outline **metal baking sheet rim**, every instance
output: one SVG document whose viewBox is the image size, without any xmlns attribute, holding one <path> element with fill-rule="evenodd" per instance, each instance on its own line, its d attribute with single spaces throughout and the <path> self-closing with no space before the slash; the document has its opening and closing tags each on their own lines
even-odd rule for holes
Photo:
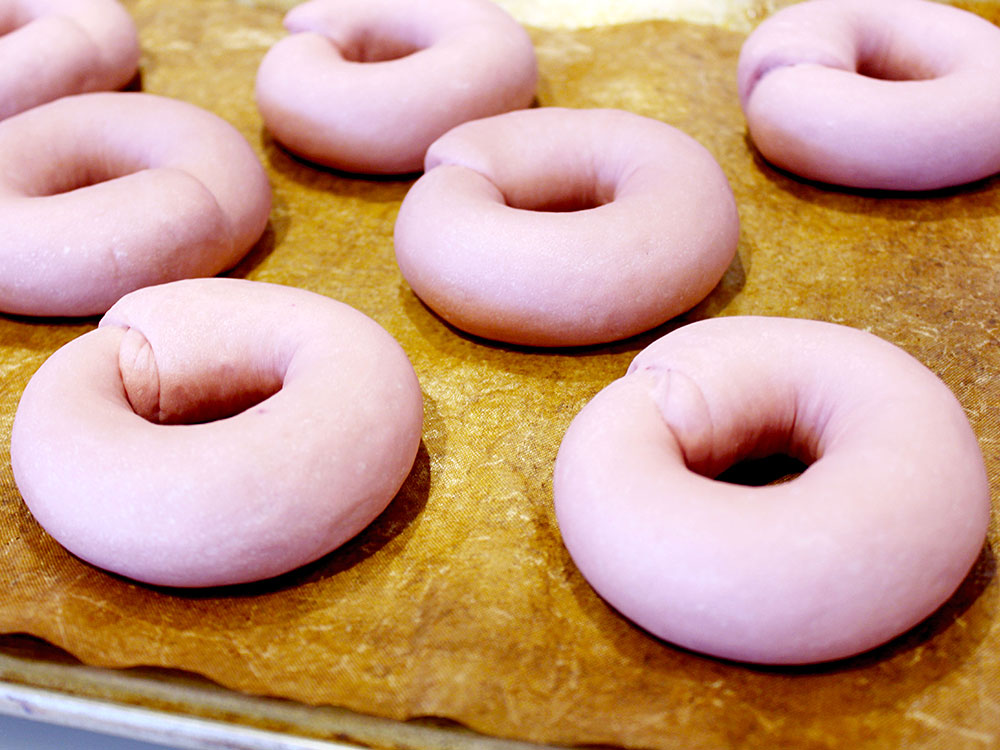
<svg viewBox="0 0 1000 750">
<path fill-rule="evenodd" d="M 110 669 L 58 662 L 50 658 L 15 653 L 34 638 L 16 635 L 0 636 L 0 714 L 193 750 L 356 750 L 363 747 L 394 748 L 401 750 L 538 750 L 543 745 L 484 736 L 458 725 L 433 720 L 405 722 L 371 716 L 332 706 L 312 706 L 282 699 L 247 695 L 226 689 L 196 675 L 170 670 L 146 669 Z M 38 642 L 41 648 L 64 654 L 56 647 Z"/>
</svg>

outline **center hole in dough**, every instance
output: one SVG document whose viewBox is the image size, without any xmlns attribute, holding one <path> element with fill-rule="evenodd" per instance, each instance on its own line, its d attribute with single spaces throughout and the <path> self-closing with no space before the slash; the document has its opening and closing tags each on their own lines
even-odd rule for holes
<svg viewBox="0 0 1000 750">
<path fill-rule="evenodd" d="M 345 60 L 358 63 L 368 63 L 385 62 L 403 58 L 422 50 L 427 46 L 401 34 L 388 33 L 384 31 L 368 31 L 358 34 L 340 49 L 341 54 Z M 420 85 L 415 80 L 412 85 Z"/>
<path fill-rule="evenodd" d="M 760 458 L 745 459 L 736 463 L 714 478 L 719 481 L 753 487 L 781 484 L 794 479 L 803 473 L 808 467 L 807 463 L 797 458 L 784 454 L 774 454 Z"/>
<path fill-rule="evenodd" d="M 95 185 L 123 175 L 106 175 L 87 170 L 72 171 L 67 170 L 55 184 L 51 185 L 47 194 L 52 195 L 71 192 L 71 191 Z"/>
<path fill-rule="evenodd" d="M 119 350 L 119 371 L 126 399 L 134 412 L 148 421 L 159 424 L 198 424 L 227 418 L 261 405 L 267 399 L 282 389 L 286 367 L 272 361 L 248 362 L 243 357 L 233 356 L 217 359 L 212 356 L 188 355 L 166 358 L 162 367 L 144 334 L 135 328 L 129 327 L 123 332 Z"/>
<path fill-rule="evenodd" d="M 40 171 L 25 191 L 29 196 L 40 197 L 59 195 L 95 185 L 138 172 L 144 168 L 143 164 L 126 161 L 106 161 L 99 158 L 73 160 L 54 158 L 49 160 L 49 167 L 47 171 Z"/>
<path fill-rule="evenodd" d="M 16 8 L 10 6 L 14 4 L 7 4 L 6 14 L 0 9 L 0 37 L 7 35 L 31 23 L 33 19 Z"/>
<path fill-rule="evenodd" d="M 187 388 L 174 386 L 163 400 L 158 400 L 164 396 L 157 392 L 154 383 L 140 381 L 137 377 L 125 377 L 126 396 L 134 412 L 139 416 L 155 424 L 172 425 L 189 425 L 202 424 L 229 418 L 253 409 L 281 390 L 282 383 L 277 381 L 242 382 L 239 389 L 227 389 L 221 386 L 207 387 L 192 382 Z"/>
<path fill-rule="evenodd" d="M 172 413 L 161 412 L 156 419 L 150 420 L 164 424 L 200 424 L 229 418 L 259 406 L 271 396 L 281 390 L 281 382 L 275 383 L 255 383 L 256 387 L 237 392 L 218 393 L 202 400 L 194 399 L 188 403 L 179 406 L 178 410 Z M 151 418 L 140 412 L 140 416 Z"/>
<path fill-rule="evenodd" d="M 614 188 L 600 184 L 582 186 L 576 185 L 542 185 L 530 193 L 508 195 L 504 196 L 506 204 L 513 208 L 532 211 L 556 213 L 569 213 L 596 208 L 614 201 Z"/>
<path fill-rule="evenodd" d="M 556 197 L 549 201 L 533 207 L 532 210 L 538 211 L 555 213 L 583 211 L 604 205 L 607 201 L 599 201 L 591 197 L 567 196 L 569 197 Z"/>
<path fill-rule="evenodd" d="M 856 71 L 859 75 L 869 78 L 886 81 L 914 81 L 929 80 L 939 76 L 939 72 L 923 60 L 907 59 L 880 54 L 872 54 L 859 59 L 856 66 Z"/>
</svg>

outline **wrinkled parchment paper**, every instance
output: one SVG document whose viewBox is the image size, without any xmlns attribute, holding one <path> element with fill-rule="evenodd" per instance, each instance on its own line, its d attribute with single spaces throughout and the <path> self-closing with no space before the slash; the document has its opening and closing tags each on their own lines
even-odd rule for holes
<svg viewBox="0 0 1000 750">
<path fill-rule="evenodd" d="M 996 300 L 1000 298 L 1000 178 L 921 197 L 867 194 L 805 184 L 763 164 L 749 143 L 736 98 L 735 66 L 742 32 L 661 20 L 587 29 L 532 30 L 541 68 L 540 105 L 625 108 L 676 125 L 700 140 L 719 159 L 733 186 L 743 221 L 738 258 L 710 297 L 680 320 L 624 343 L 571 351 L 526 351 L 473 339 L 447 326 L 416 299 L 398 273 L 392 249 L 392 224 L 411 179 L 362 179 L 318 169 L 289 156 L 264 132 L 251 95 L 256 67 L 265 50 L 283 35 L 278 6 L 210 0 L 129 0 L 142 34 L 142 89 L 194 102 L 233 122 L 256 148 L 271 175 L 275 204 L 267 234 L 233 274 L 310 289 L 347 302 L 373 317 L 401 342 L 415 366 L 425 394 L 426 423 L 421 450 L 409 479 L 387 511 L 356 539 L 316 564 L 264 584 L 200 592 L 158 590 L 98 571 L 65 552 L 38 527 L 21 502 L 8 467 L 7 444 L 18 397 L 30 375 L 50 353 L 97 322 L 0 318 L 0 587 L 0 633 L 33 633 L 93 665 L 158 665 L 196 672 L 236 691 L 339 706 L 387 718 L 442 717 L 494 736 L 560 744 L 608 744 L 639 748 L 989 747 L 1000 743 L 1000 640 L 995 566 L 996 520 L 979 561 L 956 595 L 924 624 L 875 652 L 832 665 L 797 669 L 761 669 L 707 659 L 649 637 L 612 611 L 584 582 L 561 544 L 552 509 L 550 471 L 562 434 L 576 412 L 647 344 L 683 322 L 718 315 L 767 314 L 817 318 L 864 328 L 902 346 L 940 375 L 955 390 L 980 438 L 995 494 L 1000 480 L 1000 346 Z M 998 20 L 995 4 L 977 10 Z"/>
</svg>

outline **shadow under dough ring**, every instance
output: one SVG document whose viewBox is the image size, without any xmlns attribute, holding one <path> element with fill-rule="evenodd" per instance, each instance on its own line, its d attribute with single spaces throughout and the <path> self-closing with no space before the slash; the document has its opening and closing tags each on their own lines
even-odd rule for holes
<svg viewBox="0 0 1000 750">
<path fill-rule="evenodd" d="M 696 305 L 717 285 L 735 255 L 739 233 L 738 211 L 725 175 L 711 154 L 690 136 L 662 122 L 614 109 L 579 110 L 549 107 L 508 113 L 460 125 L 435 142 L 427 152 L 426 171 L 405 196 L 394 229 L 395 252 L 402 274 L 421 300 L 452 325 L 472 334 L 509 343 L 539 346 L 587 345 L 618 340 L 655 327 Z"/>
<path fill-rule="evenodd" d="M 34 375 L 21 397 L 13 428 L 11 454 L 16 484 L 37 521 L 68 550 L 99 567 L 148 583 L 185 587 L 236 584 L 272 577 L 321 557 L 361 531 L 390 503 L 411 470 L 421 438 L 422 397 L 415 373 L 400 345 L 374 321 L 345 304 L 302 289 L 236 279 L 216 278 L 179 281 L 140 290 L 124 297 L 103 318 L 99 327 L 57 350 Z"/>
<path fill-rule="evenodd" d="M 182 278 L 214 275 L 235 265 L 261 237 L 268 220 L 271 202 L 269 181 L 252 148 L 237 130 L 218 116 L 181 101 L 145 93 L 85 93 L 48 103 L 0 122 L 0 308 L 2 312 L 43 316 L 83 316 L 103 313 L 124 294 L 141 287 Z"/>
<path fill-rule="evenodd" d="M 405 0 L 313 0 L 290 10 L 284 24 L 293 33 L 273 46 L 261 61 L 256 80 L 257 104 L 265 124 L 276 140 L 293 152 L 316 163 L 352 172 L 395 174 L 420 170 L 427 147 L 439 136 L 459 123 L 529 106 L 534 97 L 538 70 L 531 38 L 515 20 L 489 0 L 436 0 L 422 3 Z"/>
<path fill-rule="evenodd" d="M 64 96 L 93 91 L 118 89 L 128 83 L 136 74 L 140 57 L 140 48 L 136 28 L 129 13 L 115 0 L 0 0 L 0 119 Z"/>
<path fill-rule="evenodd" d="M 742 47 L 738 68 L 739 93 L 752 140 L 766 160 L 803 178 L 850 187 L 912 191 L 943 188 L 982 179 L 1000 170 L 1000 28 L 973 13 L 929 0 L 809 0 L 780 10 L 757 27 Z"/>
<path fill-rule="evenodd" d="M 608 603 L 650 633 L 689 649 L 733 660 L 774 664 L 812 663 L 847 657 L 884 643 L 927 617 L 955 592 L 983 548 L 990 511 L 990 491 L 979 446 L 962 407 L 945 384 L 909 354 L 873 335 L 847 327 L 807 320 L 748 317 L 713 318 L 685 326 L 654 342 L 635 358 L 626 375 L 600 391 L 575 417 L 559 449 L 554 476 L 555 508 L 561 534 L 581 573 Z M 801 475 L 780 484 L 753 488 L 712 479 L 740 460 L 779 454 L 789 455 L 809 465 Z"/>
</svg>

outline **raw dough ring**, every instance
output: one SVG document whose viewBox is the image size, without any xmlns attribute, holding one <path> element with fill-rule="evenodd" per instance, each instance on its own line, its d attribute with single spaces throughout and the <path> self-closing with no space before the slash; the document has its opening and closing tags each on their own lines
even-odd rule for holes
<svg viewBox="0 0 1000 750">
<path fill-rule="evenodd" d="M 235 265 L 262 235 L 270 212 L 270 187 L 265 172 L 248 143 L 236 129 L 214 114 L 177 100 L 142 93 L 92 93 L 58 99 L 0 122 L 0 305 L 1 311 L 28 315 L 79 316 L 103 313 L 122 295 L 140 287 L 186 277 L 214 275 Z"/>
<path fill-rule="evenodd" d="M 415 293 L 450 324 L 475 335 L 516 344 L 558 346 L 594 344 L 620 339 L 649 329 L 689 309 L 712 291 L 733 259 L 740 231 L 736 205 L 725 175 L 710 153 L 693 139 L 665 123 L 618 110 L 582 110 L 543 108 L 514 112 L 460 125 L 433 144 L 427 153 L 426 172 L 405 196 L 395 226 L 395 250 L 400 269 Z"/>
<path fill-rule="evenodd" d="M 358 533 L 389 504 L 411 470 L 421 437 L 422 403 L 420 387 L 405 353 L 388 333 L 360 312 L 324 296 L 294 288 L 236 279 L 216 278 L 179 281 L 134 292 L 115 304 L 95 330 L 63 346 L 40 367 L 24 391 L 14 422 L 11 451 L 16 484 L 37 521 L 71 552 L 100 567 L 152 584 L 189 587 L 234 584 L 272 577 L 321 557 Z"/>
<path fill-rule="evenodd" d="M 982 550 L 990 511 L 989 488 L 979 446 L 961 406 L 943 382 L 908 354 L 873 335 L 834 324 L 783 318 L 731 317 L 701 321 L 673 331 L 639 353 L 625 376 L 602 390 L 574 419 L 562 443 L 555 466 L 554 495 L 559 528 L 574 561 L 599 594 L 628 618 L 655 635 L 696 651 L 747 662 L 786 664 L 831 660 L 868 650 L 896 636 L 928 616 L 955 591 Z M 811 464 L 800 476 L 782 484 L 753 488 L 709 479 L 741 459 L 785 453 Z"/>
<path fill-rule="evenodd" d="M 117 89 L 128 83 L 137 73 L 140 51 L 136 28 L 130 14 L 115 0 L 0 0 L 0 120 L 62 96 L 92 91 Z"/>
<path fill-rule="evenodd" d="M 1000 172 L 1000 28 L 969 12 L 927 0 L 810 0 L 781 10 L 762 23 L 745 41 L 738 64 L 739 93 L 753 142 L 768 161 L 805 178 L 852 187 L 900 190 L 928 190 L 970 182 Z"/>
<path fill-rule="evenodd" d="M 309 160 L 346 171 L 364 173 L 405 173 L 420 170 L 427 147 L 440 135 L 462 122 L 528 106 L 533 100 L 538 76 L 532 40 L 518 23 L 489 0 L 437 0 L 423 4 L 405 0 L 313 0 L 291 10 L 283 21 L 292 35 L 275 44 L 260 64 L 256 85 L 258 107 L 270 133 L 286 147 Z"/>
</svg>

